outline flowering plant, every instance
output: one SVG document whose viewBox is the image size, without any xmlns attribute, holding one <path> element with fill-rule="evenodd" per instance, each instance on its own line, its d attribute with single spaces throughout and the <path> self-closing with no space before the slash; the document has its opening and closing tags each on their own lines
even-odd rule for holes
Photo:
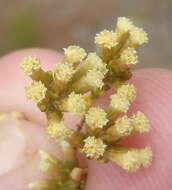
<svg viewBox="0 0 172 190">
<path fill-rule="evenodd" d="M 64 49 L 64 60 L 56 65 L 54 71 L 44 71 L 41 67 L 40 60 L 35 56 L 26 57 L 21 66 L 24 72 L 32 78 L 33 82 L 26 87 L 26 92 L 27 98 L 35 101 L 40 110 L 46 114 L 48 123 L 47 131 L 47 135 L 56 141 L 61 142 L 64 154 L 64 161 L 61 161 L 52 155 L 41 151 L 40 155 L 42 160 L 40 166 L 42 171 L 49 173 L 50 179 L 37 181 L 29 185 L 30 188 L 35 189 L 53 190 L 58 189 L 63 190 L 72 189 L 74 190 L 83 188 L 86 178 L 86 170 L 79 167 L 76 156 L 76 151 L 80 151 L 89 159 L 94 159 L 100 162 L 105 162 L 112 161 L 128 172 L 134 172 L 141 166 L 148 167 L 152 159 L 152 151 L 150 147 L 146 147 L 142 149 L 121 146 L 121 141 L 132 135 L 149 131 L 150 127 L 149 121 L 145 114 L 139 111 L 128 118 L 127 112 L 130 106 L 136 97 L 136 89 L 133 84 L 126 82 L 132 77 L 131 68 L 138 63 L 137 49 L 143 44 L 148 42 L 147 33 L 142 29 L 135 26 L 130 19 L 121 16 L 117 21 L 117 25 L 115 31 L 104 30 L 95 36 L 95 42 L 99 47 L 99 55 L 94 52 L 87 54 L 84 49 L 77 46 L 70 46 Z M 70 128 L 65 125 L 64 115 L 70 113 L 79 115 L 81 121 L 75 130 Z M 95 104 L 96 100 L 103 96 L 109 89 L 113 89 L 114 94 L 111 95 L 109 105 L 105 108 L 100 107 Z"/>
</svg>

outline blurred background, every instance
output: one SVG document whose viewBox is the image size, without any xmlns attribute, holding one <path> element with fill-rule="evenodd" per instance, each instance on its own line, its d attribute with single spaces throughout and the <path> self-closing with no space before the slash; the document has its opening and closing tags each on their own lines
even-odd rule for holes
<svg viewBox="0 0 172 190">
<path fill-rule="evenodd" d="M 171 47 L 172 41 L 172 0 L 0 0 L 0 54 L 1 56 L 12 51 L 24 48 L 34 47 L 49 48 L 58 51 L 62 51 L 62 48 L 72 44 L 79 45 L 89 51 L 95 50 L 94 39 L 94 34 L 105 28 L 112 29 L 115 24 L 117 17 L 122 16 L 130 17 L 137 25 L 143 27 L 148 32 L 150 40 L 149 44 L 142 47 L 140 55 L 140 63 L 137 67 L 151 67 L 172 68 L 172 51 Z"/>
</svg>

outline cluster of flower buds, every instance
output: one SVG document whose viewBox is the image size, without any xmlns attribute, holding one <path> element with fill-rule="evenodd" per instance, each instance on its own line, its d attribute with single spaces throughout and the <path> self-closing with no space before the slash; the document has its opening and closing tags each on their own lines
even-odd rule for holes
<svg viewBox="0 0 172 190">
<path fill-rule="evenodd" d="M 64 57 L 63 61 L 55 65 L 54 71 L 44 71 L 41 67 L 40 60 L 35 56 L 30 56 L 25 59 L 21 66 L 24 72 L 32 78 L 33 82 L 26 87 L 26 94 L 28 98 L 36 102 L 40 110 L 46 114 L 48 122 L 47 134 L 55 140 L 62 140 L 67 142 L 74 148 L 85 154 L 88 159 L 95 159 L 104 162 L 110 161 L 114 162 L 127 171 L 131 172 L 136 170 L 141 166 L 149 167 L 152 159 L 152 150 L 148 147 L 139 149 L 128 147 L 124 147 L 120 145 L 121 141 L 131 135 L 138 133 L 148 132 L 150 128 L 149 119 L 141 112 L 136 112 L 130 119 L 127 115 L 127 111 L 136 97 L 136 89 L 133 84 L 126 83 L 132 76 L 131 69 L 138 61 L 137 50 L 143 44 L 148 42 L 147 33 L 133 24 L 130 19 L 121 16 L 117 21 L 117 25 L 115 31 L 104 30 L 95 36 L 95 42 L 99 47 L 99 55 L 94 52 L 87 54 L 84 49 L 77 46 L 70 46 L 64 49 Z M 68 112 L 74 114 L 79 115 L 82 119 L 81 125 L 79 130 L 74 130 L 65 126 L 64 119 L 64 114 Z M 107 108 L 103 109 L 94 105 L 95 100 L 102 96 L 108 89 L 113 89 L 115 93 L 110 96 L 111 100 Z"/>
<path fill-rule="evenodd" d="M 44 179 L 38 180 L 28 185 L 30 189 L 50 190 L 67 189 L 74 190 L 81 189 L 85 186 L 86 171 L 78 166 L 76 155 L 74 150 L 68 143 L 64 142 L 61 142 L 64 156 L 64 160 L 62 161 L 53 155 L 43 151 L 40 151 L 40 156 L 41 160 L 40 165 L 40 169 L 42 172 L 47 174 L 49 178 L 48 179 Z"/>
</svg>

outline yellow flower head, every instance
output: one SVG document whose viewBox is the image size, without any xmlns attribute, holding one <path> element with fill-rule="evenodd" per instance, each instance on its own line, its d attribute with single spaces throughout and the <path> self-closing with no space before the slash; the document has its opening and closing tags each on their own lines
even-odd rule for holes
<svg viewBox="0 0 172 190">
<path fill-rule="evenodd" d="M 131 30 L 133 27 L 134 26 L 131 20 L 125 17 L 119 17 L 117 21 L 117 31 L 121 33 L 125 33 Z"/>
<path fill-rule="evenodd" d="M 121 159 L 121 163 L 120 163 L 122 168 L 129 172 L 133 172 L 137 170 L 137 168 L 138 170 L 140 166 L 139 151 L 137 150 L 130 150 L 126 153 L 125 153 Z"/>
<path fill-rule="evenodd" d="M 82 150 L 83 154 L 84 152 L 88 158 L 98 159 L 102 156 L 103 156 L 104 153 L 106 149 L 107 145 L 103 143 L 103 141 L 101 139 L 89 136 L 89 137 L 84 140 L 84 146 Z"/>
<path fill-rule="evenodd" d="M 117 39 L 117 34 L 115 32 L 106 30 L 103 30 L 103 31 L 96 35 L 95 39 L 95 43 L 102 47 L 104 47 L 110 49 L 113 47 L 114 47 L 118 44 Z"/>
<path fill-rule="evenodd" d="M 26 94 L 27 98 L 32 100 L 36 102 L 37 103 L 41 103 L 43 99 L 44 99 L 46 95 L 47 89 L 44 84 L 40 81 L 34 81 L 34 82 L 27 86 L 26 89 Z"/>
<path fill-rule="evenodd" d="M 140 156 L 140 160 L 141 164 L 145 167 L 149 167 L 151 163 L 153 155 L 152 151 L 150 147 L 145 147 L 144 149 L 138 150 L 140 151 L 139 156 Z"/>
<path fill-rule="evenodd" d="M 101 89 L 103 87 L 104 83 L 103 84 L 104 75 L 105 74 L 103 74 L 99 71 L 95 69 L 91 69 L 93 70 L 88 70 L 88 71 L 85 77 L 84 77 L 82 82 L 83 82 L 90 87 L 94 89 L 98 89 L 97 88 Z"/>
<path fill-rule="evenodd" d="M 134 45 L 139 45 L 139 46 L 145 43 L 148 43 L 148 36 L 146 32 L 141 28 L 134 27 L 130 32 L 130 37 L 129 37 L 131 45 L 136 46 Z"/>
<path fill-rule="evenodd" d="M 85 117 L 87 125 L 92 129 L 94 130 L 94 129 L 98 128 L 102 128 L 107 124 L 108 120 L 106 116 L 107 116 L 107 114 L 103 109 L 96 107 L 98 108 L 94 107 L 92 109 L 91 107 L 88 111 L 88 112 Z"/>
<path fill-rule="evenodd" d="M 135 131 L 142 133 L 144 132 L 148 132 L 150 129 L 150 124 L 148 118 L 143 113 L 138 111 L 137 113 L 132 116 L 131 120 L 132 126 L 133 126 Z"/>
<path fill-rule="evenodd" d="M 84 66 L 87 67 L 88 70 L 96 68 L 94 69 L 96 69 L 101 72 L 105 75 L 108 71 L 106 67 L 106 65 L 99 56 L 96 55 L 96 53 L 89 53 L 84 63 Z"/>
<path fill-rule="evenodd" d="M 40 151 L 39 153 L 41 158 L 40 169 L 41 171 L 46 172 L 54 165 L 58 163 L 57 162 L 55 158 L 56 157 L 54 157 L 48 153 L 43 151 Z"/>
<path fill-rule="evenodd" d="M 136 89 L 133 84 L 126 84 L 121 86 L 117 89 L 117 93 L 120 97 L 125 99 L 129 101 L 130 102 L 132 102 L 136 97 Z"/>
<path fill-rule="evenodd" d="M 70 63 L 72 64 L 78 62 L 82 61 L 85 57 L 86 55 L 86 53 L 84 49 L 79 47 L 80 46 L 69 46 L 68 48 L 64 48 L 65 60 Z"/>
<path fill-rule="evenodd" d="M 67 110 L 68 111 L 72 113 L 79 114 L 84 114 L 86 110 L 87 106 L 86 105 L 87 102 L 85 100 L 82 96 L 81 94 L 75 94 L 73 91 L 68 97 L 66 103 L 65 102 L 65 107 Z"/>
<path fill-rule="evenodd" d="M 121 62 L 126 65 L 129 66 L 136 65 L 138 62 L 138 58 L 137 53 L 135 49 L 131 47 L 127 47 L 129 48 L 124 49 L 121 54 L 119 59 L 120 61 Z"/>
<path fill-rule="evenodd" d="M 122 136 L 129 136 L 131 133 L 133 129 L 132 125 L 131 124 L 130 120 L 127 116 L 123 116 L 123 117 L 117 119 L 115 123 L 116 130 L 119 135 Z"/>
<path fill-rule="evenodd" d="M 72 77 L 75 72 L 75 71 L 72 66 L 73 65 L 69 65 L 71 64 L 64 62 L 66 63 L 60 63 L 56 65 L 55 70 L 55 75 L 56 79 L 62 82 L 68 82 L 70 81 Z"/>
<path fill-rule="evenodd" d="M 35 56 L 30 56 L 26 57 L 21 65 L 21 69 L 28 75 L 31 76 L 34 72 L 39 71 L 41 67 L 40 62 L 40 60 Z"/>
<path fill-rule="evenodd" d="M 62 121 L 58 123 L 53 123 L 49 124 L 48 128 L 47 129 L 47 133 L 50 137 L 58 140 L 59 139 L 64 139 L 69 137 L 72 136 L 73 132 L 73 131 L 65 126 L 63 121 Z"/>
<path fill-rule="evenodd" d="M 112 95 L 111 98 L 110 107 L 114 109 L 112 110 L 118 111 L 116 112 L 121 112 L 126 113 L 128 110 L 130 105 L 129 101 L 125 98 L 120 97 L 118 94 L 114 94 L 116 95 Z"/>
</svg>

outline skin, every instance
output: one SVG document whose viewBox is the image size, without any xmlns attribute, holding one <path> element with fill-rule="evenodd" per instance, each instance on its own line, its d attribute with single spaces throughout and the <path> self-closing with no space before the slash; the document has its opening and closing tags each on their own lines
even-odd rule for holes
<svg viewBox="0 0 172 190">
<path fill-rule="evenodd" d="M 52 152 L 61 157 L 59 146 L 48 139 L 45 134 L 44 128 L 46 124 L 45 116 L 36 108 L 35 104 L 25 98 L 24 86 L 31 80 L 23 74 L 19 67 L 19 65 L 25 56 L 30 55 L 36 55 L 40 58 L 45 69 L 50 69 L 56 63 L 62 59 L 62 55 L 54 51 L 39 49 L 29 49 L 15 52 L 5 56 L 0 59 L 0 88 L 0 112 L 20 111 L 25 114 L 27 121 L 17 121 L 13 119 L 7 119 L 0 122 L 0 189 L 11 190 L 28 190 L 27 185 L 31 180 L 46 177 L 41 174 L 37 168 L 39 160 L 38 152 L 41 148 L 46 151 Z M 117 189 L 124 190 L 170 190 L 172 186 L 171 175 L 172 177 L 172 166 L 171 162 L 172 150 L 172 132 L 171 127 L 172 123 L 172 119 L 171 115 L 172 111 L 172 71 L 161 69 L 143 69 L 135 72 L 132 81 L 138 89 L 137 98 L 131 108 L 130 115 L 137 110 L 144 112 L 150 119 L 152 127 L 150 132 L 146 134 L 138 135 L 129 138 L 123 143 L 129 146 L 142 147 L 149 145 L 152 147 L 154 154 L 153 162 L 150 168 L 146 169 L 141 168 L 138 172 L 129 174 L 114 164 L 110 163 L 106 164 L 101 164 L 95 161 L 86 161 L 81 158 L 81 163 L 88 164 L 88 178 L 85 190 L 92 190 L 96 189 L 103 190 L 113 190 Z M 67 118 L 67 124 L 73 127 L 76 122 L 76 117 L 71 116 Z M 102 106 L 107 105 L 109 98 L 108 94 L 97 103 Z M 7 143 L 3 145 L 3 139 L 5 139 Z"/>
</svg>

